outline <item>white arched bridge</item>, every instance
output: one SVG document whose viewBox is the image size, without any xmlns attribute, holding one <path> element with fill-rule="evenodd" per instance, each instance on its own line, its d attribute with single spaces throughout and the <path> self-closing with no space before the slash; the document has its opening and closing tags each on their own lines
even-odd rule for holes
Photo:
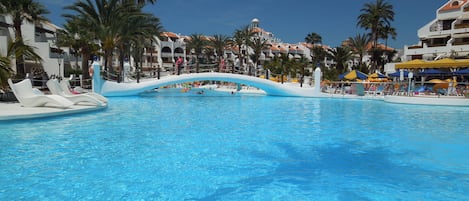
<svg viewBox="0 0 469 201">
<path fill-rule="evenodd" d="M 105 96 L 128 96 L 137 95 L 143 92 L 157 88 L 174 84 L 179 84 L 187 82 L 202 81 L 222 81 L 243 84 L 261 89 L 266 92 L 267 95 L 280 96 L 307 97 L 323 97 L 323 95 L 317 87 L 302 87 L 283 84 L 269 80 L 251 76 L 237 74 L 223 73 L 217 73 L 213 72 L 207 73 L 199 73 L 167 76 L 160 79 L 148 80 L 138 83 L 134 82 L 130 83 L 120 83 L 102 80 L 99 73 L 100 65 L 94 62 L 93 66 L 95 74 L 93 76 L 93 91 L 101 94 Z M 320 73 L 320 69 L 318 68 L 315 73 L 315 86 L 320 86 L 320 82 L 319 77 Z"/>
</svg>

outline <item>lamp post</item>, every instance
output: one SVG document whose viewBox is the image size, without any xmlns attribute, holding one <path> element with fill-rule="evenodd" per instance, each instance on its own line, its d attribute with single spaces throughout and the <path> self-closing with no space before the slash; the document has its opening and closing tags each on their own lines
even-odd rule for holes
<svg viewBox="0 0 469 201">
<path fill-rule="evenodd" d="M 63 59 L 62 58 L 62 53 L 60 49 L 58 49 L 58 56 L 57 60 L 58 64 L 58 74 L 57 79 L 59 79 L 60 81 L 61 77 L 61 64 Z"/>
<path fill-rule="evenodd" d="M 58 73 L 56 77 L 58 78 L 56 79 L 60 79 L 61 75 L 61 71 L 60 68 L 61 70 L 62 55 L 62 51 L 59 46 L 59 35 L 56 31 L 55 36 L 55 44 L 57 49 L 58 59 L 57 57 L 58 69 Z"/>
</svg>

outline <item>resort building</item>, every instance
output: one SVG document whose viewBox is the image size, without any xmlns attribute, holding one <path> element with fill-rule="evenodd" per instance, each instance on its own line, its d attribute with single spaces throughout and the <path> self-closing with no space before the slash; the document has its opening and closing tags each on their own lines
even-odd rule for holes
<svg viewBox="0 0 469 201">
<path fill-rule="evenodd" d="M 369 42 L 366 46 L 366 51 L 360 63 L 360 61 L 360 56 L 357 54 L 353 54 L 353 58 L 347 63 L 350 71 L 352 66 L 357 66 L 361 63 L 366 65 L 369 66 L 372 64 L 372 59 L 374 44 L 373 42 Z M 384 61 L 385 59 L 385 63 L 391 62 L 396 59 L 399 58 L 400 53 L 397 49 L 378 43 L 376 46 L 376 48 L 384 52 L 383 53 L 382 57 Z M 348 39 L 344 41 L 343 41 L 341 45 L 344 46 L 350 46 L 351 41 Z M 388 56 L 386 52 L 391 52 L 389 53 L 395 52 L 395 54 L 390 54 L 390 56 Z M 392 57 L 393 58 L 388 58 L 388 57 Z"/>
<path fill-rule="evenodd" d="M 35 48 L 35 52 L 42 58 L 42 62 L 39 64 L 25 57 L 25 72 L 30 74 L 31 76 L 35 75 L 39 75 L 45 72 L 50 76 L 53 75 L 60 76 L 64 76 L 64 69 L 69 69 L 72 64 L 75 60 L 75 58 L 69 54 L 69 48 L 60 48 L 56 46 L 56 33 L 59 27 L 49 22 L 45 22 L 36 24 L 24 21 L 21 27 L 24 43 Z M 14 40 L 15 36 L 14 30 L 12 27 L 13 22 L 11 16 L 4 16 L 0 15 L 0 55 L 5 56 L 7 53 L 9 41 Z M 13 66 L 16 61 L 13 60 Z M 12 69 L 16 71 L 16 68 Z"/>
<path fill-rule="evenodd" d="M 236 66 L 241 70 L 246 71 L 249 69 L 254 69 L 261 70 L 264 63 L 282 55 L 287 55 L 291 59 L 296 59 L 305 58 L 311 61 L 312 57 L 311 49 L 314 45 L 303 42 L 300 42 L 295 44 L 285 43 L 278 38 L 275 37 L 273 33 L 266 31 L 259 26 L 259 20 L 254 18 L 248 28 L 255 33 L 253 37 L 258 38 L 266 42 L 267 46 L 262 52 L 260 56 L 258 66 L 254 67 L 255 65 L 248 55 L 253 55 L 254 51 L 250 47 L 242 46 L 240 51 L 236 45 L 227 47 L 222 54 L 215 52 L 215 55 L 222 56 L 226 61 L 227 69 Z M 143 69 L 153 69 L 157 66 L 165 70 L 174 70 L 176 61 L 178 57 L 185 58 L 185 66 L 191 66 L 194 62 L 194 56 L 192 51 L 187 49 L 187 43 L 190 38 L 191 37 L 171 32 L 163 32 L 157 40 L 158 40 L 153 51 L 147 51 L 151 53 L 145 53 L 146 58 L 143 64 Z M 212 40 L 211 36 L 204 36 L 204 40 Z M 325 60 L 326 65 L 333 64 L 331 60 Z M 240 62 L 241 54 L 245 55 L 244 60 Z M 328 49 L 329 47 L 321 45 L 322 48 Z"/>
<path fill-rule="evenodd" d="M 286 56 L 290 59 L 299 59 L 304 58 L 311 62 L 314 55 L 311 51 L 313 47 L 319 47 L 323 48 L 327 51 L 331 47 L 320 44 L 312 44 L 304 42 L 293 43 L 287 43 L 283 42 L 272 33 L 261 28 L 259 19 L 254 18 L 249 25 L 250 30 L 255 33 L 253 37 L 266 42 L 266 47 L 259 56 L 259 62 L 254 63 L 249 55 L 254 55 L 254 51 L 251 47 L 242 46 L 240 50 L 236 45 L 226 47 L 223 53 L 214 52 L 198 56 L 205 60 L 204 64 L 200 64 L 201 68 L 209 69 L 224 68 L 226 72 L 233 68 L 237 69 L 241 73 L 249 73 L 250 70 L 252 75 L 260 75 L 266 73 L 262 66 L 267 62 L 272 60 L 277 57 Z M 41 56 L 43 62 L 37 63 L 25 57 L 25 72 L 35 76 L 41 75 L 44 71 L 49 76 L 68 76 L 68 72 L 72 69 L 81 70 L 81 59 L 74 56 L 72 51 L 67 47 L 60 47 L 56 46 L 57 36 L 56 32 L 61 28 L 49 22 L 45 22 L 36 24 L 24 21 L 22 25 L 23 38 L 26 44 L 35 47 L 36 52 Z M 156 75 L 156 71 L 174 73 L 175 71 L 178 58 L 183 58 L 183 66 L 186 71 L 192 69 L 195 64 L 195 57 L 194 52 L 186 47 L 191 37 L 171 32 L 163 32 L 158 37 L 154 37 L 150 46 L 145 48 L 143 58 L 139 65 L 145 75 Z M 14 39 L 15 35 L 12 26 L 12 20 L 10 16 L 0 16 L 0 54 L 7 55 L 8 41 Z M 327 67 L 334 65 L 334 61 L 327 57 L 323 62 Z M 130 71 L 135 71 L 135 60 L 130 57 L 129 62 L 131 67 Z M 120 65 L 117 57 L 111 62 L 116 68 Z M 360 62 L 356 59 L 349 62 L 349 67 L 356 65 Z M 223 66 L 217 63 L 216 57 L 222 57 L 224 62 Z M 363 63 L 370 62 L 370 56 L 366 55 L 363 59 Z M 311 73 L 317 64 L 312 64 L 308 70 Z M 203 39 L 208 41 L 213 39 L 211 36 L 204 36 Z"/>
<path fill-rule="evenodd" d="M 467 58 L 469 54 L 469 0 L 450 0 L 439 8 L 436 12 L 436 18 L 418 30 L 419 44 L 404 47 L 404 52 L 403 61 L 407 61 L 416 59 L 431 60 L 435 60 L 447 57 L 458 58 Z"/>
</svg>

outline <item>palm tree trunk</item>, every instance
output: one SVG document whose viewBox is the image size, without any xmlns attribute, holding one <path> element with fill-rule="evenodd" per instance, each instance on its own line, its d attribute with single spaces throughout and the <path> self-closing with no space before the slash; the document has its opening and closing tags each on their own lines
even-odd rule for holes
<svg viewBox="0 0 469 201">
<path fill-rule="evenodd" d="M 199 73 L 199 54 L 194 55 L 196 56 L 196 73 Z"/>
<path fill-rule="evenodd" d="M 83 73 L 84 73 L 83 76 L 84 79 L 88 79 L 90 78 L 88 62 L 88 57 L 89 59 L 90 54 L 86 52 L 83 52 L 82 55 L 82 59 L 81 63 L 82 61 L 81 67 L 82 65 Z"/>
<path fill-rule="evenodd" d="M 24 77 L 26 73 L 23 55 L 15 55 L 16 69 L 17 76 Z M 22 37 L 22 33 L 21 26 L 22 22 L 21 19 L 15 18 L 13 23 L 14 23 L 15 36 L 15 40 L 23 40 Z"/>
</svg>

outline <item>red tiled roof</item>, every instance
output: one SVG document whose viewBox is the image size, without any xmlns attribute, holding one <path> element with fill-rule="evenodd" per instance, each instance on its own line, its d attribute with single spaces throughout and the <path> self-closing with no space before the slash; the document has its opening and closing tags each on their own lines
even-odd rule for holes
<svg viewBox="0 0 469 201">
<path fill-rule="evenodd" d="M 277 44 L 272 44 L 270 49 L 273 51 L 280 51 L 280 49 Z"/>
<path fill-rule="evenodd" d="M 266 32 L 264 30 L 258 27 L 255 27 L 251 29 L 251 32 L 259 33 L 259 32 L 263 33 L 261 32 Z"/>
<path fill-rule="evenodd" d="M 180 37 L 176 34 L 172 32 L 163 32 L 162 31 L 161 36 L 164 36 L 172 38 L 178 38 Z"/>
<path fill-rule="evenodd" d="M 454 0 L 450 1 L 443 7 L 438 11 L 441 12 L 452 10 L 455 10 L 461 8 L 461 6 L 465 4 L 468 0 Z"/>
<path fill-rule="evenodd" d="M 379 44 L 378 43 L 377 48 L 383 50 L 392 51 L 395 49 L 388 46 L 381 44 Z M 373 43 L 371 42 L 369 43 L 368 44 L 366 48 L 367 50 L 371 50 L 373 47 Z"/>
</svg>

